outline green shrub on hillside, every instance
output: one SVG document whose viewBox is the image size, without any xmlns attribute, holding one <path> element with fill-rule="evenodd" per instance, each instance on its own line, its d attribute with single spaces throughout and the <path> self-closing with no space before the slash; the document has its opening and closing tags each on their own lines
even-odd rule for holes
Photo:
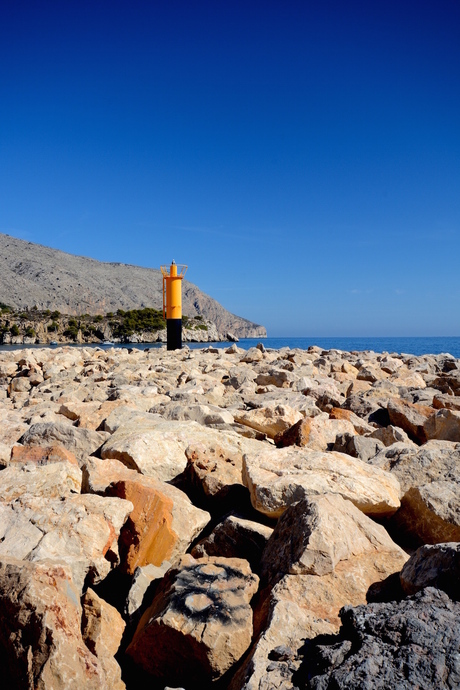
<svg viewBox="0 0 460 690">
<path fill-rule="evenodd" d="M 36 332 L 35 331 L 32 327 L 28 327 L 25 332 L 25 336 L 31 338 L 36 336 Z"/>
<path fill-rule="evenodd" d="M 143 308 L 145 309 L 125 311 L 117 310 L 117 316 L 122 318 L 116 322 L 112 321 L 110 322 L 113 332 L 113 337 L 120 338 L 128 337 L 137 332 L 147 331 L 152 332 L 165 328 L 166 324 L 161 311 L 151 308 Z"/>
<path fill-rule="evenodd" d="M 18 336 L 20 335 L 20 331 L 18 326 L 16 325 L 18 324 L 13 324 L 10 329 L 10 332 L 12 336 Z"/>
</svg>

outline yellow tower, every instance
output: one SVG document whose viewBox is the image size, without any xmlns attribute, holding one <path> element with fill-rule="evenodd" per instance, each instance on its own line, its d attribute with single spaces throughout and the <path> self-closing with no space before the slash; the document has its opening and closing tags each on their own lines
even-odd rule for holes
<svg viewBox="0 0 460 690">
<path fill-rule="evenodd" d="M 177 265 L 173 260 L 170 266 L 161 266 L 161 270 L 163 277 L 163 315 L 166 319 L 167 323 L 167 350 L 181 349 L 182 345 L 182 280 L 187 270 L 187 265 Z"/>
</svg>

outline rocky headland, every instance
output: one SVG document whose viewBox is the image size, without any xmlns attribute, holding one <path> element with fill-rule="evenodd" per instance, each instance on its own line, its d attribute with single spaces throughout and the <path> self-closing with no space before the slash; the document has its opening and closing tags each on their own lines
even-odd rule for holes
<svg viewBox="0 0 460 690">
<path fill-rule="evenodd" d="M 460 361 L 447 354 L 420 356 L 329 350 L 266 350 L 262 344 L 246 352 L 235 344 L 225 349 L 180 350 L 65 347 L 0 351 L 0 654 L 5 688 L 45 690 L 163 688 L 253 690 L 416 688 L 452 688 L 460 686 Z"/>
<path fill-rule="evenodd" d="M 122 263 L 102 262 L 86 257 L 72 255 L 65 252 L 22 240 L 0 233 L 0 256 L 2 268 L 0 275 L 0 301 L 10 306 L 18 312 L 55 310 L 74 317 L 84 314 L 95 316 L 115 312 L 120 309 L 125 311 L 152 308 L 161 309 L 163 301 L 163 278 L 159 268 L 147 268 Z M 182 284 L 183 312 L 191 318 L 198 316 L 213 323 L 220 334 L 224 335 L 229 331 L 241 338 L 266 338 L 266 328 L 233 314 L 191 282 L 184 279 Z M 152 264 L 157 260 L 157 265 L 170 261 L 173 257 L 152 257 Z"/>
</svg>

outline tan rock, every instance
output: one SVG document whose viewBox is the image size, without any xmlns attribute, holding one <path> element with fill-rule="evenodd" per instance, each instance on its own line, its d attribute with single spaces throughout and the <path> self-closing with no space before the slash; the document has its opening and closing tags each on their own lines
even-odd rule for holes
<svg viewBox="0 0 460 690">
<path fill-rule="evenodd" d="M 408 434 L 410 438 L 420 443 L 424 443 L 428 440 L 424 428 L 427 419 L 434 413 L 434 409 L 428 406 L 415 404 L 399 399 L 392 398 L 388 404 L 388 411 L 391 424 L 401 428 Z"/>
<path fill-rule="evenodd" d="M 421 486 L 430 482 L 442 480 L 456 481 L 460 486 L 460 444 L 455 444 L 451 442 L 432 440 L 420 447 L 410 443 L 396 443 L 386 448 L 373 458 L 369 462 L 395 475 L 400 483 L 403 494 L 411 488 Z"/>
<path fill-rule="evenodd" d="M 309 496 L 328 493 L 335 493 L 347 498 L 366 514 L 373 515 L 390 515 L 396 511 L 399 506 L 400 483 L 388 473 L 378 469 L 342 453 L 330 452 L 324 453 L 293 447 L 281 449 L 270 449 L 253 456 L 245 455 L 243 459 L 243 481 L 250 491 L 252 504 L 256 510 L 273 517 L 279 517 L 290 504 Z"/>
<path fill-rule="evenodd" d="M 26 446 L 48 446 L 58 444 L 63 446 L 74 454 L 80 465 L 88 455 L 90 455 L 102 445 L 107 438 L 106 432 L 98 432 L 88 429 L 79 429 L 66 422 L 55 423 L 49 422 L 33 424 L 24 435 L 18 441 Z"/>
<path fill-rule="evenodd" d="M 338 434 L 347 433 L 354 434 L 355 430 L 350 421 L 344 420 L 330 419 L 326 412 L 313 418 L 302 419 L 291 427 L 283 432 L 276 435 L 274 439 L 277 447 L 281 448 L 296 445 L 318 451 L 326 451 L 328 447 L 333 445 Z"/>
<path fill-rule="evenodd" d="M 219 678 L 242 656 L 250 644 L 252 635 L 252 611 L 249 603 L 257 588 L 258 578 L 252 574 L 246 561 L 240 559 L 206 558 L 196 560 L 186 555 L 167 573 L 151 606 L 142 617 L 133 639 L 127 650 L 134 660 L 152 675 L 170 683 L 200 683 L 206 678 Z"/>
<path fill-rule="evenodd" d="M 2 559 L 0 566 L 0 644 L 8 661 L 2 670 L 2 683 L 5 688 L 48 688 L 56 690 L 109 690 L 110 687 L 101 664 L 84 643 L 81 634 L 81 609 L 78 592 L 74 587 L 69 570 L 61 565 L 46 563 L 33 563 L 12 559 Z"/>
<path fill-rule="evenodd" d="M 281 405 L 273 404 L 268 407 L 264 407 L 247 411 L 242 411 L 238 410 L 234 415 L 235 422 L 252 428 L 265 434 L 272 439 L 279 433 L 287 429 L 303 418 L 303 415 L 297 410 L 285 405 Z"/>
<path fill-rule="evenodd" d="M 62 446 L 58 445 L 54 445 L 49 447 L 31 446 L 27 446 L 15 445 L 11 451 L 11 455 L 10 464 L 22 464 L 31 463 L 41 465 L 59 462 L 67 462 L 78 467 L 78 463 L 74 454 Z"/>
<path fill-rule="evenodd" d="M 349 410 L 342 408 L 333 408 L 329 414 L 330 419 L 340 420 L 344 420 L 350 422 L 353 426 L 356 433 L 361 435 L 366 434 L 372 434 L 375 430 L 373 426 L 372 426 L 353 412 Z"/>
<path fill-rule="evenodd" d="M 86 646 L 98 660 L 104 672 L 108 687 L 114 690 L 124 690 L 125 685 L 121 678 L 121 669 L 114 657 L 119 647 L 125 627 L 125 623 L 117 610 L 102 599 L 89 587 L 82 598 L 82 636 Z"/>
<path fill-rule="evenodd" d="M 290 506 L 280 518 L 263 554 L 261 568 L 262 581 L 272 583 L 287 574 L 301 574 L 324 575 L 333 571 L 339 561 L 355 559 L 366 553 L 398 553 L 404 562 L 406 555 L 391 539 L 385 529 L 366 516 L 349 501 L 336 494 L 328 494 L 302 500 Z"/>
<path fill-rule="evenodd" d="M 173 546 L 170 557 L 173 559 L 184 553 L 212 518 L 207 512 L 194 506 L 185 493 L 171 485 L 128 469 L 118 460 L 101 460 L 90 457 L 83 468 L 83 491 L 103 495 L 111 491 L 111 486 L 125 482 L 128 486 L 134 483 L 139 487 L 139 494 L 135 494 L 133 489 L 133 498 L 138 497 L 136 504 L 136 525 L 127 526 L 126 552 L 129 548 L 129 533 L 133 536 L 144 534 L 146 538 L 147 553 L 152 553 L 152 560 L 146 562 L 157 562 L 160 552 L 165 554 L 165 547 L 174 536 Z M 143 514 L 143 507 L 148 507 L 156 503 L 159 509 L 157 516 L 163 513 L 166 525 L 158 525 L 158 533 L 164 537 L 155 550 L 155 542 L 151 539 L 156 530 L 150 531 L 148 516 Z M 135 542 L 132 548 L 134 557 L 136 551 Z M 139 543 L 139 549 L 144 552 L 144 546 Z"/>
<path fill-rule="evenodd" d="M 0 493 L 0 502 L 11 502 L 27 494 L 47 498 L 62 498 L 80 493 L 82 476 L 81 471 L 75 464 L 64 462 L 58 462 L 45 465 L 25 464 L 27 465 L 12 464 L 1 472 Z"/>
<path fill-rule="evenodd" d="M 259 453 L 261 442 L 253 439 L 248 439 L 236 434 L 221 433 L 214 438 L 200 442 L 193 442 L 186 448 L 187 466 L 187 474 L 192 484 L 203 489 L 205 496 L 211 497 L 222 498 L 228 491 L 237 486 L 243 486 L 242 473 L 243 453 Z"/>
<path fill-rule="evenodd" d="M 41 539 L 37 544 L 29 543 L 30 551 L 22 554 L 25 560 L 38 562 L 47 560 L 68 566 L 72 574 L 73 583 L 80 592 L 87 577 L 90 582 L 100 582 L 118 562 L 118 539 L 122 525 L 133 508 L 131 503 L 122 499 L 85 495 L 72 496 L 64 499 L 58 498 L 47 498 L 27 494 L 14 501 L 10 506 L 23 520 L 27 520 L 41 532 Z M 16 546 L 12 543 L 12 553 L 16 553 Z M 56 464 L 45 467 L 56 467 Z"/>
<path fill-rule="evenodd" d="M 320 577 L 315 575 L 286 575 L 271 591 L 261 611 L 256 611 L 255 618 L 262 619 L 257 621 L 256 629 L 259 633 L 250 654 L 230 684 L 229 690 L 255 690 L 276 688 L 290 688 L 295 685 L 291 677 L 278 676 L 277 666 L 269 661 L 273 658 L 273 650 L 279 647 L 291 649 L 294 654 L 310 639 L 322 634 L 336 634 L 340 627 L 339 611 L 345 604 L 354 606 L 366 603 L 366 594 L 371 585 L 382 580 L 401 569 L 407 557 L 398 552 L 382 553 L 364 553 L 359 557 L 339 562 L 333 572 Z M 290 672 L 294 673 L 297 668 L 294 663 Z"/>
<path fill-rule="evenodd" d="M 414 488 L 406 492 L 401 501 L 401 508 L 393 519 L 394 524 L 401 534 L 405 534 L 418 544 L 431 544 L 460 541 L 460 499 L 459 484 L 456 482 L 440 480 Z"/>
<path fill-rule="evenodd" d="M 423 427 L 427 439 L 433 439 L 450 441 L 455 442 L 460 442 L 460 411 L 445 409 L 440 409 L 430 416 L 426 421 Z"/>
</svg>

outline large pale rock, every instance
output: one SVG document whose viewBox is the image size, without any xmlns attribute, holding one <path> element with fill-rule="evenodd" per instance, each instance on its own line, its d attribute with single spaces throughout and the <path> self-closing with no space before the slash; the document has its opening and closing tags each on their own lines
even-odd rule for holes
<svg viewBox="0 0 460 690">
<path fill-rule="evenodd" d="M 129 468 L 162 481 L 169 481 L 181 473 L 187 466 L 186 448 L 220 448 L 234 458 L 246 448 L 254 448 L 249 442 L 233 431 L 226 431 L 209 428 L 192 421 L 172 421 L 156 418 L 147 423 L 140 420 L 119 427 L 103 446 L 101 454 L 104 459 L 116 459 L 122 462 Z"/>
<path fill-rule="evenodd" d="M 87 578 L 91 582 L 98 582 L 105 578 L 113 566 L 118 563 L 118 539 L 121 528 L 133 507 L 130 502 L 117 498 L 103 498 L 98 496 L 82 495 L 68 497 L 63 500 L 59 498 L 48 498 L 27 494 L 17 499 L 9 506 L 19 518 L 17 522 L 18 531 L 17 540 L 23 540 L 22 559 L 29 561 L 50 561 L 67 565 L 71 571 L 73 582 L 80 592 Z M 7 542 L 11 545 L 8 553 L 5 547 L 1 550 L 7 556 L 19 554 L 10 529 Z M 23 532 L 24 521 L 27 521 L 41 532 L 40 540 L 36 543 L 33 532 Z M 8 519 L 11 526 L 13 518 L 9 513 Z M 30 535 L 26 541 L 24 535 Z"/>
<path fill-rule="evenodd" d="M 256 628 L 260 632 L 250 654 L 230 685 L 230 690 L 270 690 L 274 688 L 286 689 L 297 686 L 292 677 L 300 665 L 300 660 L 296 662 L 296 657 L 306 641 L 320 635 L 337 633 L 340 626 L 339 611 L 345 605 L 364 604 L 369 587 L 400 570 L 407 556 L 402 556 L 400 551 L 365 553 L 359 557 L 339 562 L 333 571 L 320 577 L 315 575 L 287 575 L 274 586 L 257 617 L 262 617 Z M 288 664 L 278 660 L 283 653 L 287 652 Z"/>
<path fill-rule="evenodd" d="M 268 542 L 262 557 L 261 574 L 263 581 L 272 583 L 287 574 L 301 574 L 324 575 L 333 571 L 339 561 L 355 559 L 366 553 L 398 553 L 403 563 L 407 556 L 391 539 L 385 529 L 366 516 L 349 501 L 336 494 L 327 494 L 303 500 L 290 506 L 280 518 L 273 533 Z"/>
<path fill-rule="evenodd" d="M 408 434 L 410 438 L 420 443 L 425 443 L 428 439 L 424 427 L 428 418 L 435 413 L 433 408 L 427 406 L 410 403 L 401 399 L 392 398 L 388 403 L 387 407 L 391 424 L 401 428 Z"/>
<path fill-rule="evenodd" d="M 380 441 L 387 447 L 399 442 L 408 444 L 412 443 L 409 438 L 407 434 L 401 428 L 390 425 L 386 427 L 381 427 L 372 431 L 368 437 L 376 439 Z"/>
<path fill-rule="evenodd" d="M 25 446 L 49 446 L 57 443 L 72 452 L 80 463 L 100 447 L 107 438 L 106 432 L 97 432 L 89 429 L 77 428 L 68 423 L 63 422 L 57 423 L 48 423 L 45 422 L 32 425 L 29 429 L 18 441 Z"/>
<path fill-rule="evenodd" d="M 283 432 L 276 435 L 274 440 L 276 445 L 280 448 L 295 445 L 302 447 L 306 447 L 312 450 L 325 451 L 331 448 L 335 442 L 337 435 L 347 433 L 351 435 L 355 435 L 355 429 L 350 421 L 343 419 L 332 419 L 325 413 L 313 418 L 302 419 L 290 428 Z"/>
<path fill-rule="evenodd" d="M 214 436 L 207 436 L 201 441 L 195 440 L 186 448 L 187 466 L 187 474 L 192 484 L 201 488 L 206 496 L 220 498 L 227 494 L 232 488 L 243 485 L 242 474 L 243 454 L 256 453 L 260 451 L 261 442 L 254 439 L 248 439 L 236 434 L 220 432 Z"/>
<path fill-rule="evenodd" d="M 21 465 L 12 464 L 0 473 L 0 501 L 9 502 L 28 494 L 45 498 L 64 498 L 80 492 L 82 477 L 81 471 L 76 465 L 66 462 L 59 462 L 41 466 L 31 464 Z"/>
<path fill-rule="evenodd" d="M 151 606 L 142 617 L 134 637 L 127 651 L 137 663 L 154 676 L 171 683 L 199 683 L 208 678 L 219 678 L 242 656 L 250 644 L 252 635 L 252 611 L 249 603 L 257 588 L 258 578 L 251 573 L 248 563 L 241 559 L 208 558 L 196 560 L 186 555 L 167 574 Z"/>
<path fill-rule="evenodd" d="M 460 497 L 459 484 L 455 482 L 442 480 L 409 489 L 401 500 L 401 508 L 393 518 L 395 526 L 401 534 L 405 534 L 418 544 L 434 544 L 455 541 L 460 541 Z"/>
<path fill-rule="evenodd" d="M 448 409 L 442 409 L 437 411 L 427 419 L 423 427 L 427 439 L 433 439 L 450 441 L 455 442 L 460 442 L 460 411 L 456 411 Z"/>
<path fill-rule="evenodd" d="M 14 465 L 32 463 L 37 465 L 41 465 L 59 462 L 68 462 L 78 467 L 78 463 L 74 454 L 62 446 L 56 444 L 50 447 L 34 446 L 23 446 L 19 445 L 13 446 L 11 453 L 10 464 Z"/>
<path fill-rule="evenodd" d="M 419 548 L 410 558 L 404 566 L 400 574 L 401 585 L 406 594 L 413 594 L 426 587 L 433 587 L 445 591 L 451 599 L 460 601 L 460 542 L 455 542 L 432 545 L 425 545 Z"/>
<path fill-rule="evenodd" d="M 39 543 L 43 535 L 42 531 L 24 516 L 10 505 L 4 503 L 0 503 L 0 558 L 7 557 L 22 559 L 26 558 Z"/>
<path fill-rule="evenodd" d="M 101 460 L 94 458 L 89 458 L 83 469 L 82 491 L 103 495 L 109 493 L 129 490 L 135 510 L 130 516 L 123 534 L 123 556 L 130 553 L 133 558 L 129 570 L 133 569 L 136 557 L 159 566 L 165 560 L 172 543 L 171 560 L 183 554 L 211 519 L 209 513 L 194 506 L 185 493 L 171 485 L 128 469 L 118 460 Z M 155 505 L 157 509 L 154 515 L 148 513 Z M 157 542 L 156 537 L 161 537 Z M 136 543 L 142 536 L 142 540 Z"/>
<path fill-rule="evenodd" d="M 284 431 L 303 418 L 303 415 L 297 410 L 285 405 L 280 405 L 274 404 L 269 406 L 247 411 L 242 411 L 238 410 L 234 415 L 235 421 L 239 423 L 250 427 L 265 434 L 270 438 L 274 438 L 279 433 Z"/>
<path fill-rule="evenodd" d="M 354 426 L 355 433 L 360 434 L 370 434 L 374 431 L 374 427 L 350 410 L 342 408 L 333 408 L 329 414 L 330 419 L 340 420 L 344 420 L 349 422 Z"/>
<path fill-rule="evenodd" d="M 331 452 L 323 453 L 292 447 L 281 449 L 269 449 L 256 455 L 245 455 L 243 461 L 243 481 L 250 491 L 252 504 L 256 510 L 273 517 L 279 517 L 289 505 L 304 498 L 327 493 L 339 494 L 350 500 L 363 512 L 370 515 L 390 515 L 396 511 L 399 506 L 400 487 L 398 481 L 388 473 L 341 453 Z"/>
<path fill-rule="evenodd" d="M 89 587 L 82 599 L 82 636 L 86 646 L 98 659 L 103 669 L 108 686 L 113 690 L 124 690 L 125 685 L 121 678 L 121 669 L 114 657 L 119 647 L 125 627 L 125 623 L 117 610 L 102 599 Z"/>
<path fill-rule="evenodd" d="M 258 572 L 261 555 L 274 529 L 259 523 L 241 518 L 235 515 L 230 515 L 215 527 L 210 535 L 196 544 L 191 553 L 193 557 L 198 558 L 206 556 L 221 556 L 227 558 L 242 558 L 248 561 L 253 571 Z"/>
<path fill-rule="evenodd" d="M 41 690 L 108 690 L 111 686 L 100 662 L 83 641 L 81 631 L 81 609 L 78 592 L 74 587 L 69 570 L 61 565 L 48 563 L 31 563 L 19 560 L 3 558 L 0 564 L 0 658 L 2 664 L 2 686 L 12 690 L 20 690 L 27 688 Z"/>
<path fill-rule="evenodd" d="M 395 475 L 400 483 L 403 494 L 413 487 L 420 486 L 433 481 L 446 480 L 457 482 L 460 487 L 460 444 L 456 444 L 446 441 L 429 441 L 420 447 L 410 443 L 396 443 L 384 449 L 377 455 L 371 459 L 371 463 Z"/>
<path fill-rule="evenodd" d="M 230 412 L 215 405 L 205 405 L 201 404 L 183 405 L 173 402 L 168 405 L 158 405 L 153 408 L 153 412 L 158 412 L 163 417 L 168 420 L 185 421 L 195 421 L 205 426 L 209 426 L 217 424 L 233 424 L 233 416 Z"/>
</svg>

